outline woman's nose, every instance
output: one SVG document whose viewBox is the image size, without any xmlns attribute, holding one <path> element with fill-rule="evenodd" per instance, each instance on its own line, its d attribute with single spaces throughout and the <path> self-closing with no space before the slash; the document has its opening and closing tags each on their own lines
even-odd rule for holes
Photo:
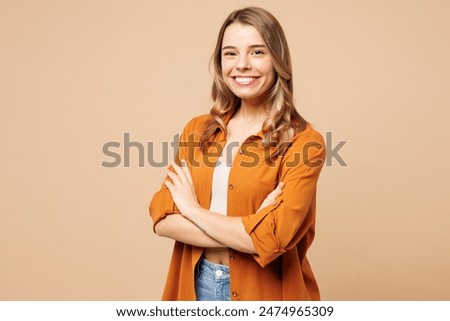
<svg viewBox="0 0 450 321">
<path fill-rule="evenodd" d="M 252 68 L 250 62 L 249 58 L 245 55 L 241 55 L 238 60 L 236 66 L 237 69 L 240 70 L 247 70 Z"/>
</svg>

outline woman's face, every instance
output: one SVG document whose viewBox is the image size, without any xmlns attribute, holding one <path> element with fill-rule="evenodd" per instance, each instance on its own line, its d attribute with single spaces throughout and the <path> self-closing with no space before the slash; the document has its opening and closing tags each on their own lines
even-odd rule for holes
<svg viewBox="0 0 450 321">
<path fill-rule="evenodd" d="M 274 83 L 275 77 L 275 73 L 271 57 L 265 44 L 261 36 L 253 26 L 237 23 L 233 23 L 226 28 L 223 39 L 222 46 L 222 56 L 221 61 L 223 78 L 230 89 L 235 95 L 243 100 L 253 104 L 261 103 L 267 93 Z"/>
</svg>

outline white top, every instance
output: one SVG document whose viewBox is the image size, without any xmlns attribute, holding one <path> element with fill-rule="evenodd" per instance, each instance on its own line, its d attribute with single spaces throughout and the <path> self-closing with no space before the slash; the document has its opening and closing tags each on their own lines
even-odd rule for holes
<svg viewBox="0 0 450 321">
<path fill-rule="evenodd" d="M 229 175 L 231 168 L 231 164 L 226 164 L 225 159 L 227 158 L 221 157 L 217 162 L 214 170 L 212 182 L 211 198 L 211 202 L 210 209 L 211 211 L 225 215 L 227 215 L 227 204 L 228 182 Z"/>
</svg>

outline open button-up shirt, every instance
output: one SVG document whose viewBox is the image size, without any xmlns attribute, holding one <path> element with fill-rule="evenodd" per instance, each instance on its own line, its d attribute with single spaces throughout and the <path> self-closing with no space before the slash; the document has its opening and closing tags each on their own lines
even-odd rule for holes
<svg viewBox="0 0 450 321">
<path fill-rule="evenodd" d="M 319 289 L 306 255 L 315 235 L 315 215 L 317 182 L 325 160 L 326 148 L 321 134 L 307 124 L 303 131 L 295 135 L 285 154 L 270 162 L 266 161 L 269 155 L 268 149 L 262 146 L 263 134 L 260 132 L 250 137 L 240 146 L 233 162 L 229 177 L 227 198 L 228 202 L 227 215 L 241 217 L 246 231 L 250 235 L 257 253 L 249 254 L 229 249 L 230 284 L 231 300 L 320 300 Z M 199 142 L 207 120 L 212 116 L 208 114 L 194 118 L 185 127 L 181 135 L 177 159 L 185 159 L 191 172 L 198 201 L 203 208 L 210 208 L 212 178 L 215 165 L 227 140 L 222 129 L 218 126 L 214 142 L 205 153 L 201 150 Z M 203 248 L 175 241 L 173 253 L 162 300 L 195 300 L 194 274 L 196 265 L 203 253 Z M 154 226 L 168 215 L 179 212 L 175 205 L 168 189 L 163 184 L 160 190 L 154 195 L 149 208 Z M 274 203 L 257 211 L 264 199 L 277 185 L 279 181 L 285 182 L 283 192 Z"/>
</svg>

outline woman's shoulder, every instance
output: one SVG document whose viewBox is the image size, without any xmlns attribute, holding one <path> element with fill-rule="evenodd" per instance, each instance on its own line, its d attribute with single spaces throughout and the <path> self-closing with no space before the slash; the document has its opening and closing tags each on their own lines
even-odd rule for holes
<svg viewBox="0 0 450 321">
<path fill-rule="evenodd" d="M 299 169 L 303 168 L 302 166 L 298 167 L 299 162 L 305 165 L 309 168 L 314 167 L 321 167 L 324 163 L 326 156 L 326 146 L 322 134 L 309 123 L 307 123 L 303 130 L 296 134 L 293 138 L 291 143 L 283 156 L 283 161 L 287 167 L 295 167 Z"/>
<path fill-rule="evenodd" d="M 195 117 L 188 121 L 184 128 L 184 132 L 190 132 L 199 131 L 201 132 L 207 124 L 212 118 L 211 114 L 203 114 Z"/>
<path fill-rule="evenodd" d="M 307 122 L 303 130 L 297 133 L 293 138 L 293 143 L 294 145 L 311 143 L 318 143 L 324 146 L 325 146 L 323 137 L 321 133 L 316 129 L 315 129 L 311 123 Z"/>
</svg>

